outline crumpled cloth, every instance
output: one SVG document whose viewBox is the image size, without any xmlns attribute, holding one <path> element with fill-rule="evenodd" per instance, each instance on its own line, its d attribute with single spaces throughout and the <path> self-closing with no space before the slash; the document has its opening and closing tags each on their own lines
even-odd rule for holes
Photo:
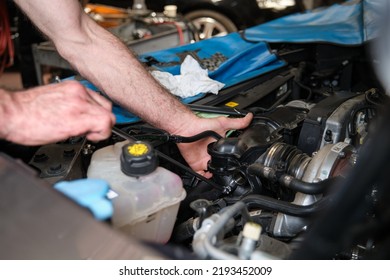
<svg viewBox="0 0 390 280">
<path fill-rule="evenodd" d="M 196 95 L 200 93 L 209 93 L 218 94 L 219 90 L 223 88 L 224 84 L 213 79 L 209 78 L 207 69 L 203 69 L 195 59 L 191 56 L 187 55 L 180 67 L 180 75 L 172 75 L 171 73 L 159 71 L 151 71 L 151 73 L 155 79 L 156 79 L 169 91 L 173 94 L 182 98 L 191 97 Z"/>
</svg>

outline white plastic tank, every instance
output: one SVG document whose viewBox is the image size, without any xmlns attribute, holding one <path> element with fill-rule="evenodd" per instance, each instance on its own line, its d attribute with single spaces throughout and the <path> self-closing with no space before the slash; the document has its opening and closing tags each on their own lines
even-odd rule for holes
<svg viewBox="0 0 390 280">
<path fill-rule="evenodd" d="M 145 240 L 162 243 L 166 243 L 170 238 L 177 215 L 180 202 L 184 199 L 186 194 L 180 177 L 165 168 L 158 166 L 156 154 L 152 146 L 145 142 L 134 142 L 124 141 L 98 150 L 93 154 L 87 174 L 87 178 L 93 178 L 104 179 L 109 183 L 112 190 L 110 194 L 114 207 L 114 213 L 112 219 L 113 226 L 132 236 Z"/>
</svg>

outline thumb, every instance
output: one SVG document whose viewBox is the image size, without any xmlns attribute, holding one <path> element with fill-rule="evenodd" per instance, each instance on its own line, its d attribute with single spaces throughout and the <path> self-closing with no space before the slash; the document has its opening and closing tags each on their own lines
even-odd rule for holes
<svg viewBox="0 0 390 280">
<path fill-rule="evenodd" d="M 225 129 L 230 130 L 241 129 L 246 127 L 249 125 L 253 118 L 253 114 L 252 113 L 248 113 L 245 117 L 241 118 L 225 118 L 224 123 Z"/>
</svg>

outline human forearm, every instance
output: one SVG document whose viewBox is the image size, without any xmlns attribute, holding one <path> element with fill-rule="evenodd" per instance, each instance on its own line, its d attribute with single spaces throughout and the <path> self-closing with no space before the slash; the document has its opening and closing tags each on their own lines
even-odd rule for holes
<svg viewBox="0 0 390 280">
<path fill-rule="evenodd" d="M 80 46 L 77 51 L 82 53 L 82 57 L 78 57 L 73 60 L 74 54 L 64 50 L 63 55 L 69 59 L 72 65 L 76 67 L 78 72 L 106 93 L 116 102 L 136 114 L 149 123 L 172 133 L 178 133 L 196 118 L 192 112 L 169 93 L 151 76 L 139 62 L 137 58 L 116 38 L 106 31 L 99 28 L 93 33 L 89 34 L 91 43 Z M 67 46 L 66 50 L 74 50 L 77 48 Z M 66 48 L 63 42 L 62 45 L 61 49 Z"/>
<path fill-rule="evenodd" d="M 157 83 L 153 77 L 148 73 L 126 46 L 110 33 L 99 26 L 84 13 L 77 1 L 43 0 L 34 0 L 28 1 L 16 0 L 39 28 L 43 32 L 53 41 L 60 54 L 84 77 L 101 89 L 115 101 L 153 125 L 173 133 L 185 132 L 184 128 L 197 119 L 193 113 Z"/>
</svg>

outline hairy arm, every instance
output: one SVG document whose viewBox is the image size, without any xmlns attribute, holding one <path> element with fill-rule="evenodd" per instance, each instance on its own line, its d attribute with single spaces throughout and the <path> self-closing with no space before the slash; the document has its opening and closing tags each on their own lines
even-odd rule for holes
<svg viewBox="0 0 390 280">
<path fill-rule="evenodd" d="M 60 54 L 82 75 L 106 93 L 116 102 L 136 114 L 149 123 L 171 133 L 184 134 L 188 125 L 194 122 L 197 118 L 187 107 L 183 105 L 173 96 L 166 91 L 144 68 L 133 54 L 114 36 L 99 26 L 84 13 L 77 0 L 62 1 L 58 0 L 14 0 L 33 21 L 41 31 L 47 35 L 54 43 Z"/>
</svg>

